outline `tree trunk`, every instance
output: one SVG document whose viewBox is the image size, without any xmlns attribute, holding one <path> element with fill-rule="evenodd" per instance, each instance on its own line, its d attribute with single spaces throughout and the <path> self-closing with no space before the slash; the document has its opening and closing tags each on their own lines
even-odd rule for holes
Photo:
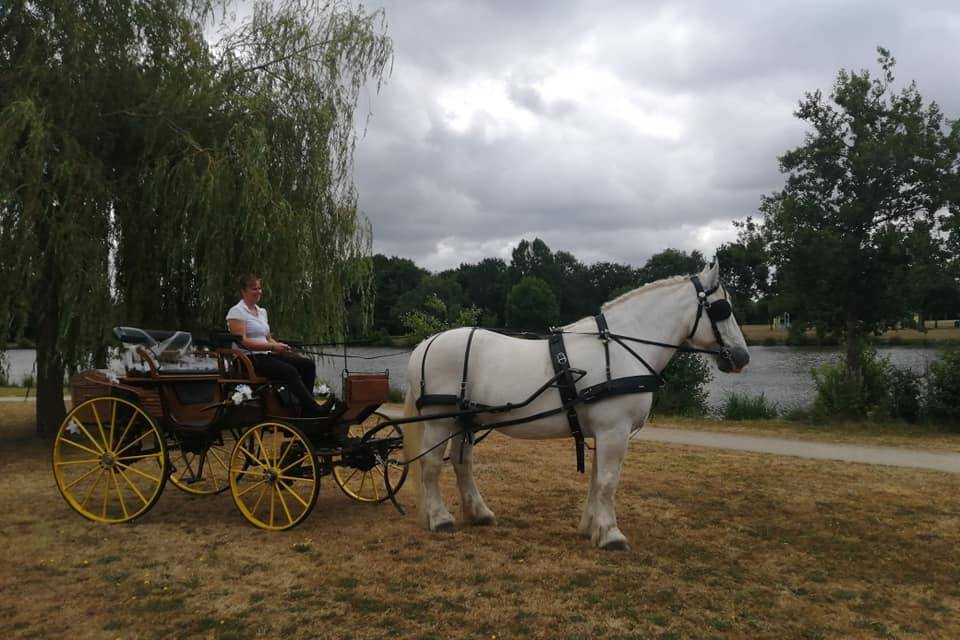
<svg viewBox="0 0 960 640">
<path fill-rule="evenodd" d="M 848 374 L 852 377 L 861 375 L 863 347 L 863 337 L 861 329 L 855 317 L 850 316 L 847 320 L 846 337 L 846 366 Z"/>
<path fill-rule="evenodd" d="M 45 294 L 37 296 L 38 308 L 37 349 L 36 422 L 38 435 L 42 438 L 49 438 L 54 436 L 66 413 L 63 395 L 64 364 L 62 355 L 58 348 L 59 316 L 59 286 L 49 281 L 40 289 L 46 289 Z"/>
</svg>

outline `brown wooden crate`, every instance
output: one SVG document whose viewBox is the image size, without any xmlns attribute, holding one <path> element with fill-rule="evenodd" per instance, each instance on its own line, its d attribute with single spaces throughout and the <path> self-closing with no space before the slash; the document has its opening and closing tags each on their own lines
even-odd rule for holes
<svg viewBox="0 0 960 640">
<path fill-rule="evenodd" d="M 382 373 L 374 374 L 348 374 L 344 381 L 344 399 L 348 406 L 355 407 L 365 406 L 371 404 L 387 402 L 389 398 L 389 379 L 387 374 Z"/>
</svg>

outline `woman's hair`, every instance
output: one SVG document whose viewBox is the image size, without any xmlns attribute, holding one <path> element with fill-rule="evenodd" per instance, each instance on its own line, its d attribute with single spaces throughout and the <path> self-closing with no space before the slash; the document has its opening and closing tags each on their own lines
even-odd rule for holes
<svg viewBox="0 0 960 640">
<path fill-rule="evenodd" d="M 258 275 L 254 274 L 249 274 L 241 276 L 237 279 L 240 290 L 252 288 L 256 283 L 262 280 Z"/>
</svg>

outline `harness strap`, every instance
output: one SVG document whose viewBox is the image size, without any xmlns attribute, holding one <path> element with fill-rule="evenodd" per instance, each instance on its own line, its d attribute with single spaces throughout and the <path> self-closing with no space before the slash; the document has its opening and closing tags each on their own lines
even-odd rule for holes
<svg viewBox="0 0 960 640">
<path fill-rule="evenodd" d="M 425 364 L 428 352 L 433 343 L 441 334 L 438 333 L 431 338 L 425 347 L 421 363 L 420 394 L 416 402 L 416 406 L 419 412 L 422 407 L 428 405 L 434 405 L 457 404 L 458 400 L 457 396 L 444 394 L 426 394 L 425 389 Z"/>
<path fill-rule="evenodd" d="M 585 469 L 584 439 L 575 406 L 578 399 L 578 395 L 572 375 L 570 371 L 569 361 L 565 351 L 562 333 L 553 333 L 548 339 L 550 359 L 556 374 L 560 376 L 557 380 L 557 387 L 560 394 L 563 406 L 565 408 L 572 436 L 575 441 L 577 464 L 577 472 L 583 473 Z"/>
<path fill-rule="evenodd" d="M 466 398 L 466 392 L 468 379 L 469 361 L 472 342 L 477 327 L 472 327 L 468 336 L 465 351 L 460 391 L 457 404 L 460 410 L 468 409 L 470 404 Z M 459 419 L 459 420 L 464 427 L 463 432 L 463 441 L 474 444 L 474 432 L 472 428 L 474 421 L 472 416 L 465 416 Z M 461 464 L 463 460 L 463 448 L 462 446 L 460 450 Z"/>
<path fill-rule="evenodd" d="M 600 383 L 589 387 L 581 391 L 580 396 L 581 401 L 585 403 L 593 403 L 606 398 L 621 395 L 651 392 L 656 391 L 661 382 L 658 375 L 639 375 L 620 378 Z"/>
<path fill-rule="evenodd" d="M 603 344 L 605 356 L 605 366 L 606 380 L 609 382 L 611 378 L 609 343 L 610 338 L 609 329 L 604 314 L 601 312 L 594 318 L 598 328 L 598 337 Z"/>
</svg>

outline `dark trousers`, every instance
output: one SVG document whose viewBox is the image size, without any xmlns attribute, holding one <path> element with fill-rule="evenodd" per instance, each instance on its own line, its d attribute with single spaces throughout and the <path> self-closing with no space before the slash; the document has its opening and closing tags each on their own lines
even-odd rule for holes
<svg viewBox="0 0 960 640">
<path fill-rule="evenodd" d="M 307 357 L 297 354 L 282 352 L 251 354 L 251 360 L 256 372 L 260 375 L 283 385 L 294 394 L 301 406 L 304 416 L 311 416 L 316 414 L 318 406 L 313 397 L 312 392 L 316 377 L 316 369 L 314 361 Z"/>
</svg>

